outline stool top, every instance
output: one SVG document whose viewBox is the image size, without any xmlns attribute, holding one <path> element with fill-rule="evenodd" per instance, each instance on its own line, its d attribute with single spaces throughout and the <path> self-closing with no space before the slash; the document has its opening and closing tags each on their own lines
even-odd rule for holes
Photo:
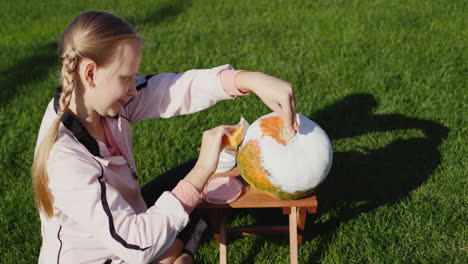
<svg viewBox="0 0 468 264">
<path fill-rule="evenodd" d="M 316 208 L 318 204 L 317 201 L 316 196 L 311 196 L 300 199 L 292 200 L 280 200 L 275 197 L 266 194 L 257 190 L 244 181 L 239 174 L 238 168 L 237 167 L 232 170 L 228 172 L 221 174 L 216 174 L 212 176 L 212 179 L 219 177 L 233 177 L 238 179 L 242 184 L 242 188 L 240 196 L 237 200 L 226 204 L 215 204 L 203 202 L 198 206 L 201 208 L 270 208 L 297 207 L 301 207 Z"/>
</svg>

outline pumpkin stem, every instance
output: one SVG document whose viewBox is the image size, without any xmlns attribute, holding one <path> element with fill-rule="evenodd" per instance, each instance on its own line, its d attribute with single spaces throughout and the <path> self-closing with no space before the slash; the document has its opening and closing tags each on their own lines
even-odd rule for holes
<svg viewBox="0 0 468 264">
<path fill-rule="evenodd" d="M 288 128 L 284 127 L 282 127 L 281 129 L 280 127 L 280 132 L 279 134 L 281 139 L 286 142 L 290 142 L 294 139 L 295 135 L 296 134 L 291 133 Z"/>
</svg>

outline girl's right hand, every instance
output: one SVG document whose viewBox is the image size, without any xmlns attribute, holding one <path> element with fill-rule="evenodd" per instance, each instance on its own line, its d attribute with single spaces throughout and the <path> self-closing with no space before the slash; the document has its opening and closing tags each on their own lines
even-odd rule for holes
<svg viewBox="0 0 468 264">
<path fill-rule="evenodd" d="M 225 135 L 229 135 L 229 131 L 232 131 L 236 126 L 223 125 L 207 130 L 203 132 L 202 140 L 199 157 L 194 167 L 190 173 L 185 177 L 185 180 L 191 182 L 200 192 L 205 184 L 207 180 L 215 171 L 217 167 L 220 153 L 224 146 L 222 142 L 222 137 Z"/>
</svg>

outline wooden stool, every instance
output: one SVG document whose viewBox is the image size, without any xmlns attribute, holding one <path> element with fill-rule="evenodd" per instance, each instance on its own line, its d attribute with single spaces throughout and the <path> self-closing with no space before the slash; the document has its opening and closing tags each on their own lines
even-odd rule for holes
<svg viewBox="0 0 468 264">
<path fill-rule="evenodd" d="M 227 248 L 229 236 L 233 236 L 261 234 L 289 234 L 290 244 L 290 264 L 298 264 L 298 246 L 302 244 L 307 213 L 316 213 L 318 203 L 315 196 L 305 198 L 296 200 L 280 200 L 258 191 L 243 181 L 242 193 L 239 199 L 229 204 L 219 205 L 202 202 L 199 207 L 203 209 L 208 215 L 213 226 L 215 239 L 220 247 L 220 264 L 227 264 Z M 227 219 L 232 208 L 283 208 L 283 214 L 289 214 L 289 226 L 260 226 L 238 227 L 227 228 Z M 223 176 L 239 177 L 239 170 L 236 168 L 228 172 L 214 175 L 211 178 Z"/>
</svg>

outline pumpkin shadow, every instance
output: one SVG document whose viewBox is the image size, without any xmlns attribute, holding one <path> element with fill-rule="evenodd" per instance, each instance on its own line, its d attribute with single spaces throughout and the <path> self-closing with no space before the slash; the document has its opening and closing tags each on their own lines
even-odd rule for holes
<svg viewBox="0 0 468 264">
<path fill-rule="evenodd" d="M 394 114 L 390 115 L 377 115 L 372 113 L 378 104 L 375 98 L 370 94 L 354 94 L 348 96 L 316 113 L 312 114 L 310 118 L 319 124 L 327 133 L 331 140 L 344 139 L 371 133 L 412 129 L 416 129 L 423 132 L 424 136 L 415 138 L 403 139 L 392 133 L 397 139 L 385 146 L 375 149 L 364 149 L 364 151 L 354 151 L 334 152 L 334 159 L 332 168 L 328 176 L 316 192 L 319 205 L 317 217 L 327 215 L 326 221 L 316 223 L 308 222 L 304 239 L 308 242 L 319 235 L 323 244 L 305 263 L 314 263 L 319 261 L 336 230 L 340 225 L 349 221 L 362 214 L 373 210 L 382 205 L 396 203 L 408 196 L 410 192 L 424 183 L 441 162 L 441 155 L 438 149 L 443 139 L 447 137 L 449 129 L 433 121 L 407 117 L 403 115 Z"/>
</svg>

